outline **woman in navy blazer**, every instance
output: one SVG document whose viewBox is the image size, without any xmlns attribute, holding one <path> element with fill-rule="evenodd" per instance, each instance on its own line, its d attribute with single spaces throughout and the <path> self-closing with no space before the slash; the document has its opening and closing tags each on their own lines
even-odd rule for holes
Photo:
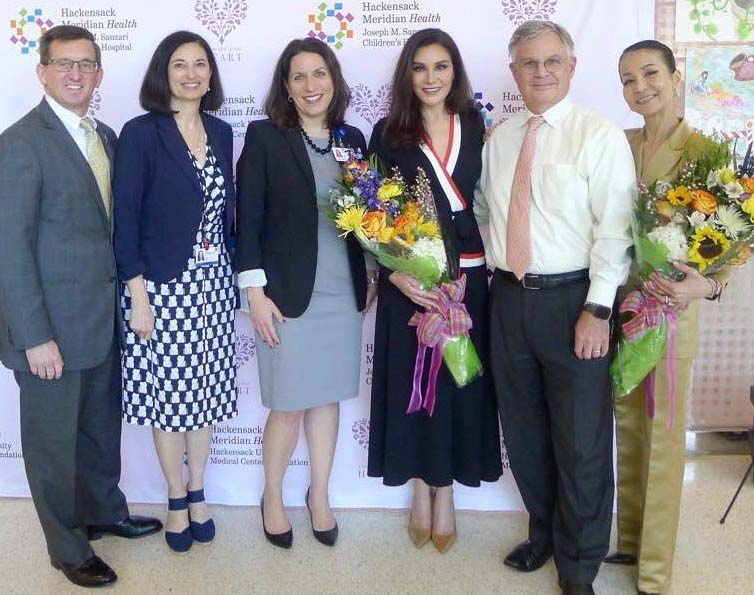
<svg viewBox="0 0 754 595">
<path fill-rule="evenodd" d="M 251 319 L 258 337 L 257 355 L 263 404 L 271 410 L 264 429 L 263 454 L 265 481 L 261 510 L 265 535 L 272 544 L 286 548 L 292 545 L 292 530 L 284 509 L 282 490 L 283 478 L 298 440 L 302 419 L 309 448 L 311 485 L 306 494 L 315 539 L 326 545 L 334 545 L 339 530 L 329 505 L 328 485 L 338 433 L 339 401 L 358 395 L 361 346 L 361 314 L 366 302 L 366 276 L 364 256 L 355 240 L 342 241 L 329 217 L 329 190 L 338 188 L 340 169 L 338 162 L 349 149 L 367 149 L 360 130 L 342 123 L 350 94 L 333 51 L 317 38 L 291 41 L 279 58 L 265 106 L 269 120 L 251 122 L 247 130 L 244 148 L 237 164 L 238 198 L 238 250 L 236 263 L 240 285 L 249 298 Z"/>
<path fill-rule="evenodd" d="M 114 244 L 120 277 L 125 284 L 122 300 L 126 338 L 122 368 L 123 376 L 124 418 L 131 423 L 151 426 L 160 463 L 168 484 L 169 511 L 166 524 L 166 541 L 176 551 L 188 551 L 193 541 L 211 542 L 216 529 L 204 502 L 204 476 L 214 424 L 236 415 L 234 352 L 234 318 L 235 304 L 230 236 L 235 208 L 232 169 L 232 130 L 228 124 L 206 113 L 219 108 L 224 99 L 215 57 L 204 38 L 181 30 L 164 39 L 154 53 L 141 89 L 140 102 L 147 113 L 124 124 L 115 160 L 113 187 L 115 221 Z M 187 455 L 188 486 L 184 478 L 184 451 Z"/>
</svg>

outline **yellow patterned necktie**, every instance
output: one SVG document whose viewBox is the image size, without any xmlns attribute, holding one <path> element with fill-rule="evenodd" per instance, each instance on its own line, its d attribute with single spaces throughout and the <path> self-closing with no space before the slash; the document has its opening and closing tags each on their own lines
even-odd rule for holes
<svg viewBox="0 0 754 595">
<path fill-rule="evenodd" d="M 100 137 L 96 132 L 93 121 L 89 118 L 82 118 L 80 125 L 86 132 L 86 140 L 87 160 L 95 177 L 108 218 L 110 217 L 111 205 L 111 193 L 110 162 L 105 151 L 103 143 Z"/>
</svg>

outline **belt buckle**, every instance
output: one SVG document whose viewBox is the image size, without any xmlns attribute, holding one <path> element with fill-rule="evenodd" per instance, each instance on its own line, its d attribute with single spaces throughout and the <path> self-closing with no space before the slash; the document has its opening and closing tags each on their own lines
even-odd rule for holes
<svg viewBox="0 0 754 595">
<path fill-rule="evenodd" d="M 527 283 L 527 276 L 534 280 L 539 280 L 539 276 L 531 274 L 525 274 L 521 280 L 521 284 L 523 288 L 530 290 L 538 290 L 542 289 L 541 282 L 539 286 L 529 285 Z"/>
</svg>

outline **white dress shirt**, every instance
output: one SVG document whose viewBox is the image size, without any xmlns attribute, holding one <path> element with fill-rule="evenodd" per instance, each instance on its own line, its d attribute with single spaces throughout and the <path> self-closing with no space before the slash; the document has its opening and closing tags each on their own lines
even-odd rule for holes
<svg viewBox="0 0 754 595">
<path fill-rule="evenodd" d="M 82 153 L 84 158 L 88 160 L 86 138 L 86 131 L 80 125 L 83 118 L 75 113 L 62 106 L 50 96 L 46 94 L 46 100 L 48 104 L 53 111 L 62 122 L 67 130 L 71 135 Z M 91 121 L 96 129 L 96 121 L 91 117 Z"/>
<path fill-rule="evenodd" d="M 630 263 L 629 247 L 633 244 L 630 225 L 636 193 L 636 183 L 634 161 L 624 132 L 600 114 L 565 99 L 542 114 L 545 122 L 538 130 L 531 176 L 531 225 L 532 259 L 528 272 L 535 274 L 557 274 L 589 268 L 590 285 L 586 301 L 612 307 L 617 288 L 627 279 Z M 474 211 L 480 225 L 490 224 L 489 239 L 485 247 L 488 263 L 496 268 L 510 270 L 506 258 L 506 230 L 513 176 L 531 112 L 527 110 L 515 115 L 495 129 L 483 148 L 483 169 L 475 196 Z"/>
</svg>

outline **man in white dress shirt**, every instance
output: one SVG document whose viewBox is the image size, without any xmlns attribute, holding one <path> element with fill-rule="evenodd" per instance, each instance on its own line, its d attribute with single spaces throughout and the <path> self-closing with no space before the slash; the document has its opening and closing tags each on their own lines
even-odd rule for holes
<svg viewBox="0 0 754 595">
<path fill-rule="evenodd" d="M 564 28 L 548 21 L 528 21 L 517 28 L 509 45 L 512 72 L 527 108 L 495 129 L 484 148 L 482 177 L 474 209 L 480 224 L 490 224 L 487 259 L 495 269 L 491 287 L 491 364 L 509 460 L 530 517 L 528 539 L 507 555 L 506 564 L 524 572 L 538 569 L 554 554 L 563 593 L 569 595 L 594 594 L 592 584 L 609 544 L 613 498 L 612 447 L 612 404 L 609 378 L 610 320 L 617 288 L 625 281 L 629 269 L 630 221 L 635 189 L 634 163 L 624 132 L 597 113 L 571 102 L 567 96 L 576 65 L 572 38 Z"/>
</svg>

